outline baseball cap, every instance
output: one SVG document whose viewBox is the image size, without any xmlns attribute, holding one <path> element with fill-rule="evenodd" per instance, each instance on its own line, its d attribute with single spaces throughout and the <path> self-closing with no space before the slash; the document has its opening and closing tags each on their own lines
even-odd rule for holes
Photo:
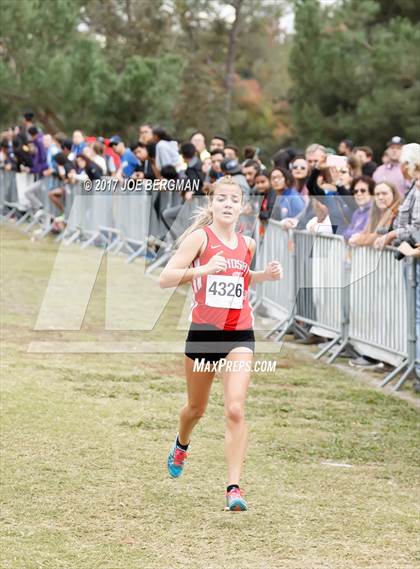
<svg viewBox="0 0 420 569">
<path fill-rule="evenodd" d="M 111 137 L 109 141 L 109 146 L 117 145 L 118 144 L 122 142 L 121 136 L 115 135 Z"/>
<path fill-rule="evenodd" d="M 405 140 L 402 137 L 398 136 L 394 136 L 388 141 L 387 146 L 388 147 L 391 145 L 403 145 L 405 144 Z"/>
<path fill-rule="evenodd" d="M 229 175 L 233 175 L 241 173 L 241 168 L 238 161 L 235 159 L 224 159 L 221 163 L 221 168 L 224 173 Z"/>
</svg>

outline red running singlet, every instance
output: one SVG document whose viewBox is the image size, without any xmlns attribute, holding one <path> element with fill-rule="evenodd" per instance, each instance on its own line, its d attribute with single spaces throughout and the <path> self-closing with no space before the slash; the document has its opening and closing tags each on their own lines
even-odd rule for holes
<svg viewBox="0 0 420 569">
<path fill-rule="evenodd" d="M 192 282 L 194 297 L 189 320 L 197 324 L 208 324 L 223 330 L 245 330 L 253 328 L 254 320 L 252 310 L 249 304 L 248 293 L 250 273 L 251 252 L 248 248 L 246 241 L 242 234 L 236 232 L 237 240 L 237 247 L 233 249 L 224 244 L 209 227 L 205 225 L 204 230 L 207 235 L 207 244 L 202 254 L 193 261 L 190 267 L 197 267 L 207 264 L 212 257 L 221 251 L 226 260 L 228 267 L 226 271 L 195 278 Z"/>
</svg>

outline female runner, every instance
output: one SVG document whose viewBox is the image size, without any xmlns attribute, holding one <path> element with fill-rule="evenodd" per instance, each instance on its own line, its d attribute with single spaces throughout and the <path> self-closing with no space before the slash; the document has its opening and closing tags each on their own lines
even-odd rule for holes
<svg viewBox="0 0 420 569">
<path fill-rule="evenodd" d="M 234 231 L 243 205 L 243 193 L 241 187 L 228 175 L 214 183 L 208 194 L 208 206 L 198 214 L 195 221 L 179 239 L 179 247 L 161 274 L 159 282 L 161 288 L 175 287 L 181 283 L 192 282 L 194 297 L 185 352 L 185 368 L 187 384 L 187 402 L 180 412 L 178 435 L 169 454 L 167 463 L 169 474 L 175 478 L 182 474 L 192 431 L 206 409 L 212 383 L 215 373 L 215 369 L 199 370 L 195 369 L 194 361 L 205 362 L 207 368 L 213 368 L 213 363 L 221 360 L 220 369 L 224 385 L 225 414 L 226 418 L 225 451 L 228 474 L 226 497 L 226 508 L 232 511 L 248 509 L 239 485 L 241 471 L 247 445 L 248 431 L 245 421 L 245 401 L 250 379 L 255 340 L 253 328 L 253 316 L 248 299 L 248 285 L 282 278 L 282 266 L 276 261 L 269 262 L 264 271 L 251 271 L 249 267 L 255 250 L 255 240 Z"/>
</svg>

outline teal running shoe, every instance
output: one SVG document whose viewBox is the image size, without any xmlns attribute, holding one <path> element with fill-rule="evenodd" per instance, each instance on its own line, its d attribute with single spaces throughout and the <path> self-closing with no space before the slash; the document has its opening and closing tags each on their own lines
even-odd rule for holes
<svg viewBox="0 0 420 569">
<path fill-rule="evenodd" d="M 171 477 L 176 478 L 182 474 L 185 463 L 188 455 L 187 452 L 177 447 L 175 442 L 169 454 L 167 462 L 168 470 Z"/>
<path fill-rule="evenodd" d="M 244 491 L 238 488 L 234 488 L 229 491 L 231 492 L 226 492 L 226 510 L 235 511 L 244 511 L 248 509 L 248 505 L 243 497 Z"/>
</svg>

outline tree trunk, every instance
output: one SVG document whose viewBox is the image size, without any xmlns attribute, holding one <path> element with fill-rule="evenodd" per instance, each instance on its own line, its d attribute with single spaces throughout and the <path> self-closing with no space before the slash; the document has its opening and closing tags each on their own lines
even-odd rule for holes
<svg viewBox="0 0 420 569">
<path fill-rule="evenodd" d="M 126 0 L 126 9 L 128 24 L 130 30 L 133 22 L 132 13 L 132 9 L 131 0 Z"/>
<path fill-rule="evenodd" d="M 58 131 L 63 129 L 63 123 L 54 111 L 48 110 L 45 111 L 41 109 L 36 112 L 36 117 L 42 124 L 46 130 L 46 132 L 52 133 L 56 133 Z"/>
<path fill-rule="evenodd" d="M 243 0 L 235 0 L 232 4 L 235 10 L 235 18 L 230 29 L 228 39 L 228 47 L 224 81 L 225 91 L 225 121 L 226 129 L 229 129 L 229 118 L 231 110 L 233 85 L 234 85 L 235 63 L 236 58 L 237 40 L 240 24 L 240 14 L 243 3 Z"/>
</svg>

